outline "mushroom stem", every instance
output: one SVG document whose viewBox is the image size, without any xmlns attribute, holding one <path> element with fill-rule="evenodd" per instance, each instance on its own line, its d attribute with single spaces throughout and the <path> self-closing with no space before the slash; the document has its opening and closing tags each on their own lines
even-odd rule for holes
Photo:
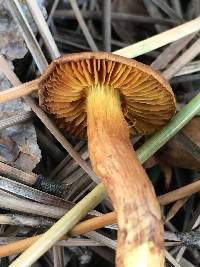
<svg viewBox="0 0 200 267">
<path fill-rule="evenodd" d="M 105 185 L 112 200 L 114 208 L 117 213 L 117 219 L 119 228 L 118 235 L 117 257 L 116 261 L 118 267 L 150 267 L 154 266 L 159 267 L 164 266 L 163 233 L 163 227 L 159 205 L 152 185 L 148 177 L 139 161 L 135 152 L 129 140 L 129 129 L 122 112 L 119 91 L 111 87 L 100 85 L 89 88 L 87 99 L 87 105 L 88 143 L 89 153 L 93 168 L 96 173 L 102 180 Z"/>
<path fill-rule="evenodd" d="M 16 86 L 10 89 L 5 90 L 0 93 L 0 103 L 3 103 L 14 99 L 20 97 L 25 96 L 29 94 L 38 89 L 38 83 L 39 79 L 35 79 L 35 80 L 22 84 L 18 86 Z"/>
</svg>

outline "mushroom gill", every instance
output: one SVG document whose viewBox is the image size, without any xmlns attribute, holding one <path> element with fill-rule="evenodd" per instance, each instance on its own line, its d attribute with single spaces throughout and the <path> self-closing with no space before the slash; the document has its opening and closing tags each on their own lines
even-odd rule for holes
<svg viewBox="0 0 200 267">
<path fill-rule="evenodd" d="M 108 53 L 82 53 L 81 56 L 77 54 L 70 55 L 54 61 L 39 84 L 40 104 L 50 113 L 54 115 L 59 126 L 70 132 L 76 136 L 83 137 L 87 137 L 87 120 L 86 101 L 88 89 L 93 86 L 97 85 L 101 85 L 118 90 L 121 101 L 121 107 L 125 118 L 133 131 L 140 135 L 145 134 L 150 134 L 161 127 L 171 118 L 175 111 L 174 97 L 171 90 L 166 81 L 150 69 L 138 62 Z"/>
</svg>

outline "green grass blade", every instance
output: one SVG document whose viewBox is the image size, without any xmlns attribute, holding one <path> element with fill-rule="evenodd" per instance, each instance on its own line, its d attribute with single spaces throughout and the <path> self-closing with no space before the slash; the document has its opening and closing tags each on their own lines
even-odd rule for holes
<svg viewBox="0 0 200 267">
<path fill-rule="evenodd" d="M 131 58 L 139 56 L 154 50 L 168 44 L 186 36 L 190 34 L 199 30 L 200 30 L 200 19 L 199 17 L 195 19 L 185 23 L 181 25 L 153 36 L 149 38 L 126 47 L 118 50 L 113 53 L 116 54 L 126 57 Z"/>
<path fill-rule="evenodd" d="M 85 197 L 77 204 L 57 222 L 45 233 L 30 247 L 20 256 L 11 264 L 8 266 L 13 267 L 29 267 L 41 256 L 50 248 L 63 236 L 72 229 L 75 224 L 79 222 L 86 214 L 103 200 L 106 196 L 105 187 L 101 184 L 99 184 Z"/>
</svg>

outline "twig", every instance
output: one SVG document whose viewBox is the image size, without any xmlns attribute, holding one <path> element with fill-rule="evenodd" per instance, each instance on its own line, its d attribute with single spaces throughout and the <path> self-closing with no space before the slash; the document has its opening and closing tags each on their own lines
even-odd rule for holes
<svg viewBox="0 0 200 267">
<path fill-rule="evenodd" d="M 56 246 L 70 247 L 75 246 L 96 246 L 94 247 L 99 246 L 104 246 L 103 244 L 94 240 L 89 239 L 77 238 L 70 238 L 66 240 L 62 240 L 57 243 L 56 242 Z"/>
<path fill-rule="evenodd" d="M 194 37 L 197 33 L 193 33 L 176 41 L 170 44 L 156 59 L 151 65 L 154 69 L 158 70 L 162 70 L 167 67 L 167 66 L 178 54 L 182 49 L 186 47 L 186 46 Z"/>
<path fill-rule="evenodd" d="M 30 247 L 23 253 L 12 263 L 11 263 L 10 267 L 22 267 L 20 266 L 28 267 L 33 263 L 42 255 L 53 245 L 62 238 L 64 234 L 68 233 L 87 213 L 104 199 L 106 195 L 104 187 L 101 183 L 94 189 L 73 208 L 57 222 L 45 233 Z"/>
<path fill-rule="evenodd" d="M 77 19 L 81 29 L 82 29 L 84 35 L 92 51 L 98 51 L 98 49 L 92 37 L 84 20 L 80 11 L 77 3 L 76 0 L 70 0 L 71 5 Z"/>
<path fill-rule="evenodd" d="M 179 262 L 180 262 L 181 259 L 185 252 L 186 248 L 185 246 L 182 246 L 179 251 L 176 257 L 176 261 Z"/>
<path fill-rule="evenodd" d="M 69 234 L 72 236 L 79 235 L 81 235 L 95 229 L 103 227 L 106 224 L 110 223 L 110 222 L 115 220 L 115 213 L 111 213 L 113 214 L 108 214 L 102 215 L 104 219 L 103 221 L 100 217 L 98 217 L 84 221 L 75 226 L 70 232 Z M 4 257 L 4 256 L 16 254 L 23 251 L 35 242 L 42 235 L 38 235 L 33 237 L 27 238 L 23 240 L 17 241 L 13 243 L 6 245 L 0 246 L 0 257 Z"/>
<path fill-rule="evenodd" d="M 36 131 L 39 145 L 41 145 L 41 147 L 45 149 L 45 150 L 50 156 L 52 158 L 57 162 L 59 162 L 65 157 L 65 153 L 55 144 L 41 131 L 37 128 Z"/>
<path fill-rule="evenodd" d="M 180 2 L 180 0 L 171 0 L 171 4 L 177 15 L 181 18 L 183 18 L 183 14 Z"/>
<path fill-rule="evenodd" d="M 179 246 L 181 242 L 167 241 L 166 243 L 165 241 L 165 245 L 166 249 L 168 247 L 177 247 L 178 244 Z"/>
<path fill-rule="evenodd" d="M 62 247 L 54 246 L 53 249 L 53 266 L 56 267 L 61 267 L 65 266 L 64 263 L 64 248 Z M 65 245 L 68 245 L 69 244 L 69 240 L 68 239 L 65 243 Z M 63 243 L 62 244 L 63 246 Z"/>
<path fill-rule="evenodd" d="M 140 15 L 132 14 L 117 12 L 111 12 L 111 19 L 114 21 L 126 21 L 143 23 L 148 24 L 153 24 L 157 23 L 161 25 L 176 26 L 177 26 L 177 21 L 171 20 L 172 19 L 161 18 L 151 17 Z M 59 9 L 55 11 L 54 16 L 55 19 L 76 19 L 76 18 L 73 11 L 66 9 Z M 87 10 L 81 12 L 81 13 L 84 19 L 102 20 L 103 13 L 102 12 L 92 11 L 85 11 Z"/>
<path fill-rule="evenodd" d="M 180 239 L 177 233 L 165 231 L 164 234 L 164 239 L 167 240 L 173 241 L 180 242 Z"/>
<path fill-rule="evenodd" d="M 33 173 L 26 173 L 13 167 L 6 164 L 0 159 L 0 173 L 7 177 L 11 178 L 13 180 L 24 183 L 27 185 L 30 185 L 37 189 L 44 191 L 44 192 L 52 194 L 58 196 L 62 196 L 66 188 L 65 189 L 65 185 L 61 184 L 58 182 L 53 182 L 46 179 L 41 175 L 37 175 Z"/>
<path fill-rule="evenodd" d="M 83 174 L 76 182 L 76 183 L 71 184 L 70 190 L 67 193 L 65 197 L 66 200 L 73 199 L 73 201 L 74 201 L 76 194 L 77 191 L 81 191 L 86 189 L 84 188 L 88 188 L 88 186 L 90 186 L 89 189 L 93 188 L 91 186 L 92 184 L 90 179 L 88 179 L 89 177 Z M 68 182 L 67 180 L 66 182 Z"/>
<path fill-rule="evenodd" d="M 185 66 L 179 71 L 174 75 L 176 76 L 182 76 L 186 74 L 190 74 L 192 73 L 199 72 L 200 70 L 200 60 L 197 60 L 193 61 L 189 63 Z"/>
<path fill-rule="evenodd" d="M 1 195 L 0 200 L 0 207 L 3 209 L 11 210 L 28 213 L 36 215 L 43 216 L 50 218 L 54 218 L 57 219 L 64 215 L 69 208 L 71 208 L 71 205 L 69 205 L 68 209 L 64 208 L 55 207 L 55 205 L 47 205 L 35 202 L 29 200 L 21 199 L 16 197 L 8 196 L 0 194 Z"/>
<path fill-rule="evenodd" d="M 19 26 L 22 30 L 22 34 L 25 41 L 41 73 L 42 72 L 47 68 L 48 64 L 38 43 L 26 18 L 22 10 L 18 0 L 7 0 L 6 3 L 8 5 L 9 9 L 10 10 L 13 17 L 16 21 Z"/>
<path fill-rule="evenodd" d="M 191 82 L 200 80 L 200 74 L 198 73 L 196 74 L 192 74 L 180 76 L 176 76 L 170 80 L 170 82 L 173 86 L 173 84 L 182 83 Z M 196 92 L 188 92 L 189 95 L 194 93 Z"/>
<path fill-rule="evenodd" d="M 37 81 L 36 83 L 34 79 L 32 82 L 22 84 L 19 86 L 19 83 L 15 83 L 15 85 L 18 85 L 16 88 L 11 88 L 8 95 L 8 93 L 7 90 L 2 91 L 1 94 L 0 99 L 0 103 L 5 103 L 3 102 L 7 101 L 20 97 L 28 95 L 32 93 L 37 90 L 38 86 Z M 3 65 L 3 57 L 4 56 L 0 55 L 0 61 Z M 14 76 L 14 75 L 15 74 L 11 75 Z M 10 80 L 8 77 L 7 78 Z M 11 78 L 13 78 L 12 76 Z"/>
<path fill-rule="evenodd" d="M 67 164 L 71 161 L 71 159 L 70 155 L 67 155 L 57 166 L 52 172 L 49 176 L 49 177 L 47 178 L 52 179 L 62 171 L 60 170 L 63 170 Z M 79 142 L 75 145 L 74 150 L 75 150 L 79 152 L 79 149 L 83 147 L 82 146 L 86 143 L 82 141 Z M 57 178 L 57 179 L 61 180 L 58 178 Z"/>
<path fill-rule="evenodd" d="M 55 223 L 55 220 L 53 220 L 49 218 L 40 217 L 36 216 L 33 217 L 24 215 L 16 214 L 0 214 L 0 224 L 11 225 L 15 225 L 32 227 L 37 228 L 47 228 Z"/>
<path fill-rule="evenodd" d="M 178 72 L 181 68 L 198 55 L 200 51 L 200 39 L 199 39 L 189 48 L 177 59 L 171 64 L 169 68 L 162 73 L 165 78 L 168 79 L 172 78 L 174 74 Z"/>
<path fill-rule="evenodd" d="M 23 171 L 8 165 L 0 161 L 0 173 L 6 176 L 12 177 L 14 179 L 20 182 L 22 182 L 29 185 L 32 185 L 37 181 L 38 175 L 37 175 L 33 173 L 28 173 L 30 174 L 23 172 Z"/>
<path fill-rule="evenodd" d="M 16 196 L 22 197 L 25 199 L 36 201 L 42 204 L 51 205 L 56 207 L 65 208 L 69 209 L 70 208 L 74 206 L 73 204 L 62 199 L 44 192 L 38 190 L 23 184 L 4 177 L 0 175 L 0 189 L 13 194 Z M 1 202 L 1 208 L 2 206 L 2 200 Z M 5 203 L 5 209 L 7 206 L 6 205 Z"/>
<path fill-rule="evenodd" d="M 59 2 L 61 0 L 55 0 L 53 3 L 53 4 L 51 8 L 50 13 L 47 20 L 47 25 L 50 25 L 52 22 L 52 18 Z M 26 76 L 29 77 L 31 72 L 34 67 L 35 63 L 33 59 L 31 63 L 31 64 Z M 39 46 L 42 47 L 43 43 L 43 39 L 41 38 L 40 37 L 38 44 L 39 42 Z M 53 37 L 54 41 L 56 41 L 55 38 L 54 39 Z M 48 42 L 48 39 L 45 40 Z"/>
<path fill-rule="evenodd" d="M 166 249 L 165 251 L 165 255 L 168 261 L 172 264 L 173 264 L 174 267 L 181 267 L 181 265 L 177 262 L 175 258 L 173 257 L 172 256 Z"/>
<path fill-rule="evenodd" d="M 162 18 L 162 15 L 158 9 L 152 2 L 152 1 L 147 0 L 143 0 L 143 3 L 146 8 L 146 9 L 151 17 Z M 155 27 L 158 32 L 162 32 L 166 30 L 166 27 L 161 26 L 159 25 L 155 25 Z"/>
<path fill-rule="evenodd" d="M 92 188 L 96 187 L 95 186 L 94 182 L 92 182 L 82 190 L 81 191 L 73 200 L 73 202 L 75 202 L 76 203 L 80 198 L 81 200 L 82 195 L 83 197 L 85 193 L 89 190 L 89 192 Z"/>
<path fill-rule="evenodd" d="M 191 263 L 191 262 L 187 260 L 183 257 L 182 257 L 180 262 L 182 266 L 183 267 L 197 267 Z M 198 258 L 197 256 L 196 258 Z"/>
<path fill-rule="evenodd" d="M 195 9 L 194 7 L 195 12 L 194 16 L 196 17 L 199 16 L 200 12 L 200 4 L 198 0 L 193 0 L 194 5 Z"/>
<path fill-rule="evenodd" d="M 69 185 L 71 184 L 78 179 L 84 174 L 83 170 L 80 170 L 78 167 L 77 163 L 73 161 L 74 162 L 70 161 L 69 163 L 65 165 L 63 169 L 58 173 L 59 177 L 59 180 L 66 182 L 64 183 Z M 84 153 L 80 153 L 80 150 L 79 153 L 80 155 L 83 160 L 87 160 L 88 158 L 88 154 L 87 149 Z"/>
<path fill-rule="evenodd" d="M 94 231 L 91 231 L 85 234 L 84 235 L 104 245 L 115 250 L 116 248 L 116 241 L 109 238 L 104 235 L 101 234 Z"/>
<path fill-rule="evenodd" d="M 62 34 L 57 35 L 59 34 L 54 34 L 54 40 L 58 42 L 59 43 L 65 44 L 73 47 L 78 48 L 82 50 L 86 50 L 85 51 L 89 50 L 89 47 L 85 46 L 86 45 L 79 44 L 77 43 L 66 39 L 65 36 L 60 35 Z"/>
<path fill-rule="evenodd" d="M 66 212 L 66 208 L 60 208 L 53 206 L 42 204 L 31 201 L 18 198 L 4 195 L 1 194 L 0 201 L 0 207 L 4 209 L 13 210 L 21 212 L 29 213 L 35 215 L 44 216 L 50 218 L 55 218 L 57 219 L 64 215 Z"/>
<path fill-rule="evenodd" d="M 53 4 L 50 11 L 49 16 L 48 14 L 47 24 L 50 25 L 53 17 L 54 17 L 55 12 L 60 0 L 54 0 L 53 3 Z"/>
<path fill-rule="evenodd" d="M 198 192 L 200 189 L 200 180 L 197 181 L 190 184 L 177 189 L 173 191 L 167 193 L 158 197 L 159 202 L 161 205 L 165 205 L 178 200 L 181 199 L 185 198 L 185 197 L 189 196 L 194 193 Z M 199 190 L 196 191 L 197 187 Z"/>
<path fill-rule="evenodd" d="M 176 20 L 180 23 L 183 23 L 184 20 L 178 16 L 175 12 L 167 3 L 162 0 L 153 0 L 151 1 L 155 4 L 164 12 L 172 19 Z"/>
<path fill-rule="evenodd" d="M 71 238 L 63 237 L 63 239 L 62 240 L 57 242 L 55 246 L 62 247 L 82 246 L 102 246 L 104 245 L 96 241 L 86 238 L 77 238 L 79 237 Z M 9 236 L 5 237 L 0 237 L 0 243 L 1 245 L 8 244 L 8 245 L 14 242 L 25 241 L 23 240 L 26 240 L 21 237 L 14 237 Z"/>
<path fill-rule="evenodd" d="M 103 0 L 103 43 L 104 51 L 106 51 L 110 52 L 111 50 L 111 0 Z"/>
<path fill-rule="evenodd" d="M 167 214 L 166 219 L 165 217 L 165 222 L 167 222 L 172 219 L 183 206 L 188 199 L 188 197 L 181 199 L 176 201 L 170 209 L 168 213 Z"/>
<path fill-rule="evenodd" d="M 52 59 L 56 58 L 60 56 L 60 53 L 52 36 L 48 26 L 39 7 L 37 3 L 37 1 L 27 0 L 26 1 L 26 2 L 30 11 L 37 26 L 41 35 L 48 50 L 50 54 Z"/>
<path fill-rule="evenodd" d="M 116 214 L 115 212 L 111 212 L 100 216 L 86 220 L 78 224 L 70 233 L 72 235 L 80 235 L 99 228 L 104 227 L 111 224 L 116 223 Z M 193 183 L 158 197 L 160 204 L 165 205 L 173 202 L 184 196 L 188 196 L 200 190 L 200 180 L 198 181 Z M 13 254 L 8 254 L 9 251 L 14 254 L 18 253 L 22 251 L 32 244 L 38 237 L 36 236 L 32 238 L 23 239 L 25 240 L 15 243 L 11 244 L 5 247 L 4 246 L 0 246 L 0 256 L 6 256 L 11 255 Z"/>
</svg>

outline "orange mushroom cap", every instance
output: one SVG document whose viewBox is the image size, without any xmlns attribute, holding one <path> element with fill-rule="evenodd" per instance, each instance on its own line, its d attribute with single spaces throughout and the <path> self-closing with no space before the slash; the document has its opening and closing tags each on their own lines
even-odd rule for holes
<svg viewBox="0 0 200 267">
<path fill-rule="evenodd" d="M 57 120 L 59 127 L 67 130 L 76 136 L 85 137 L 87 128 L 87 112 L 86 105 L 87 91 L 89 87 L 97 85 L 103 85 L 114 88 L 119 91 L 122 110 L 129 126 L 139 135 L 146 134 L 150 134 L 157 130 L 169 120 L 174 115 L 176 108 L 174 95 L 171 88 L 168 83 L 159 73 L 154 71 L 149 67 L 132 59 L 125 58 L 108 52 L 82 52 L 63 56 L 53 61 L 41 78 L 39 84 L 39 90 L 40 104 L 48 113 L 53 114 Z"/>
</svg>

